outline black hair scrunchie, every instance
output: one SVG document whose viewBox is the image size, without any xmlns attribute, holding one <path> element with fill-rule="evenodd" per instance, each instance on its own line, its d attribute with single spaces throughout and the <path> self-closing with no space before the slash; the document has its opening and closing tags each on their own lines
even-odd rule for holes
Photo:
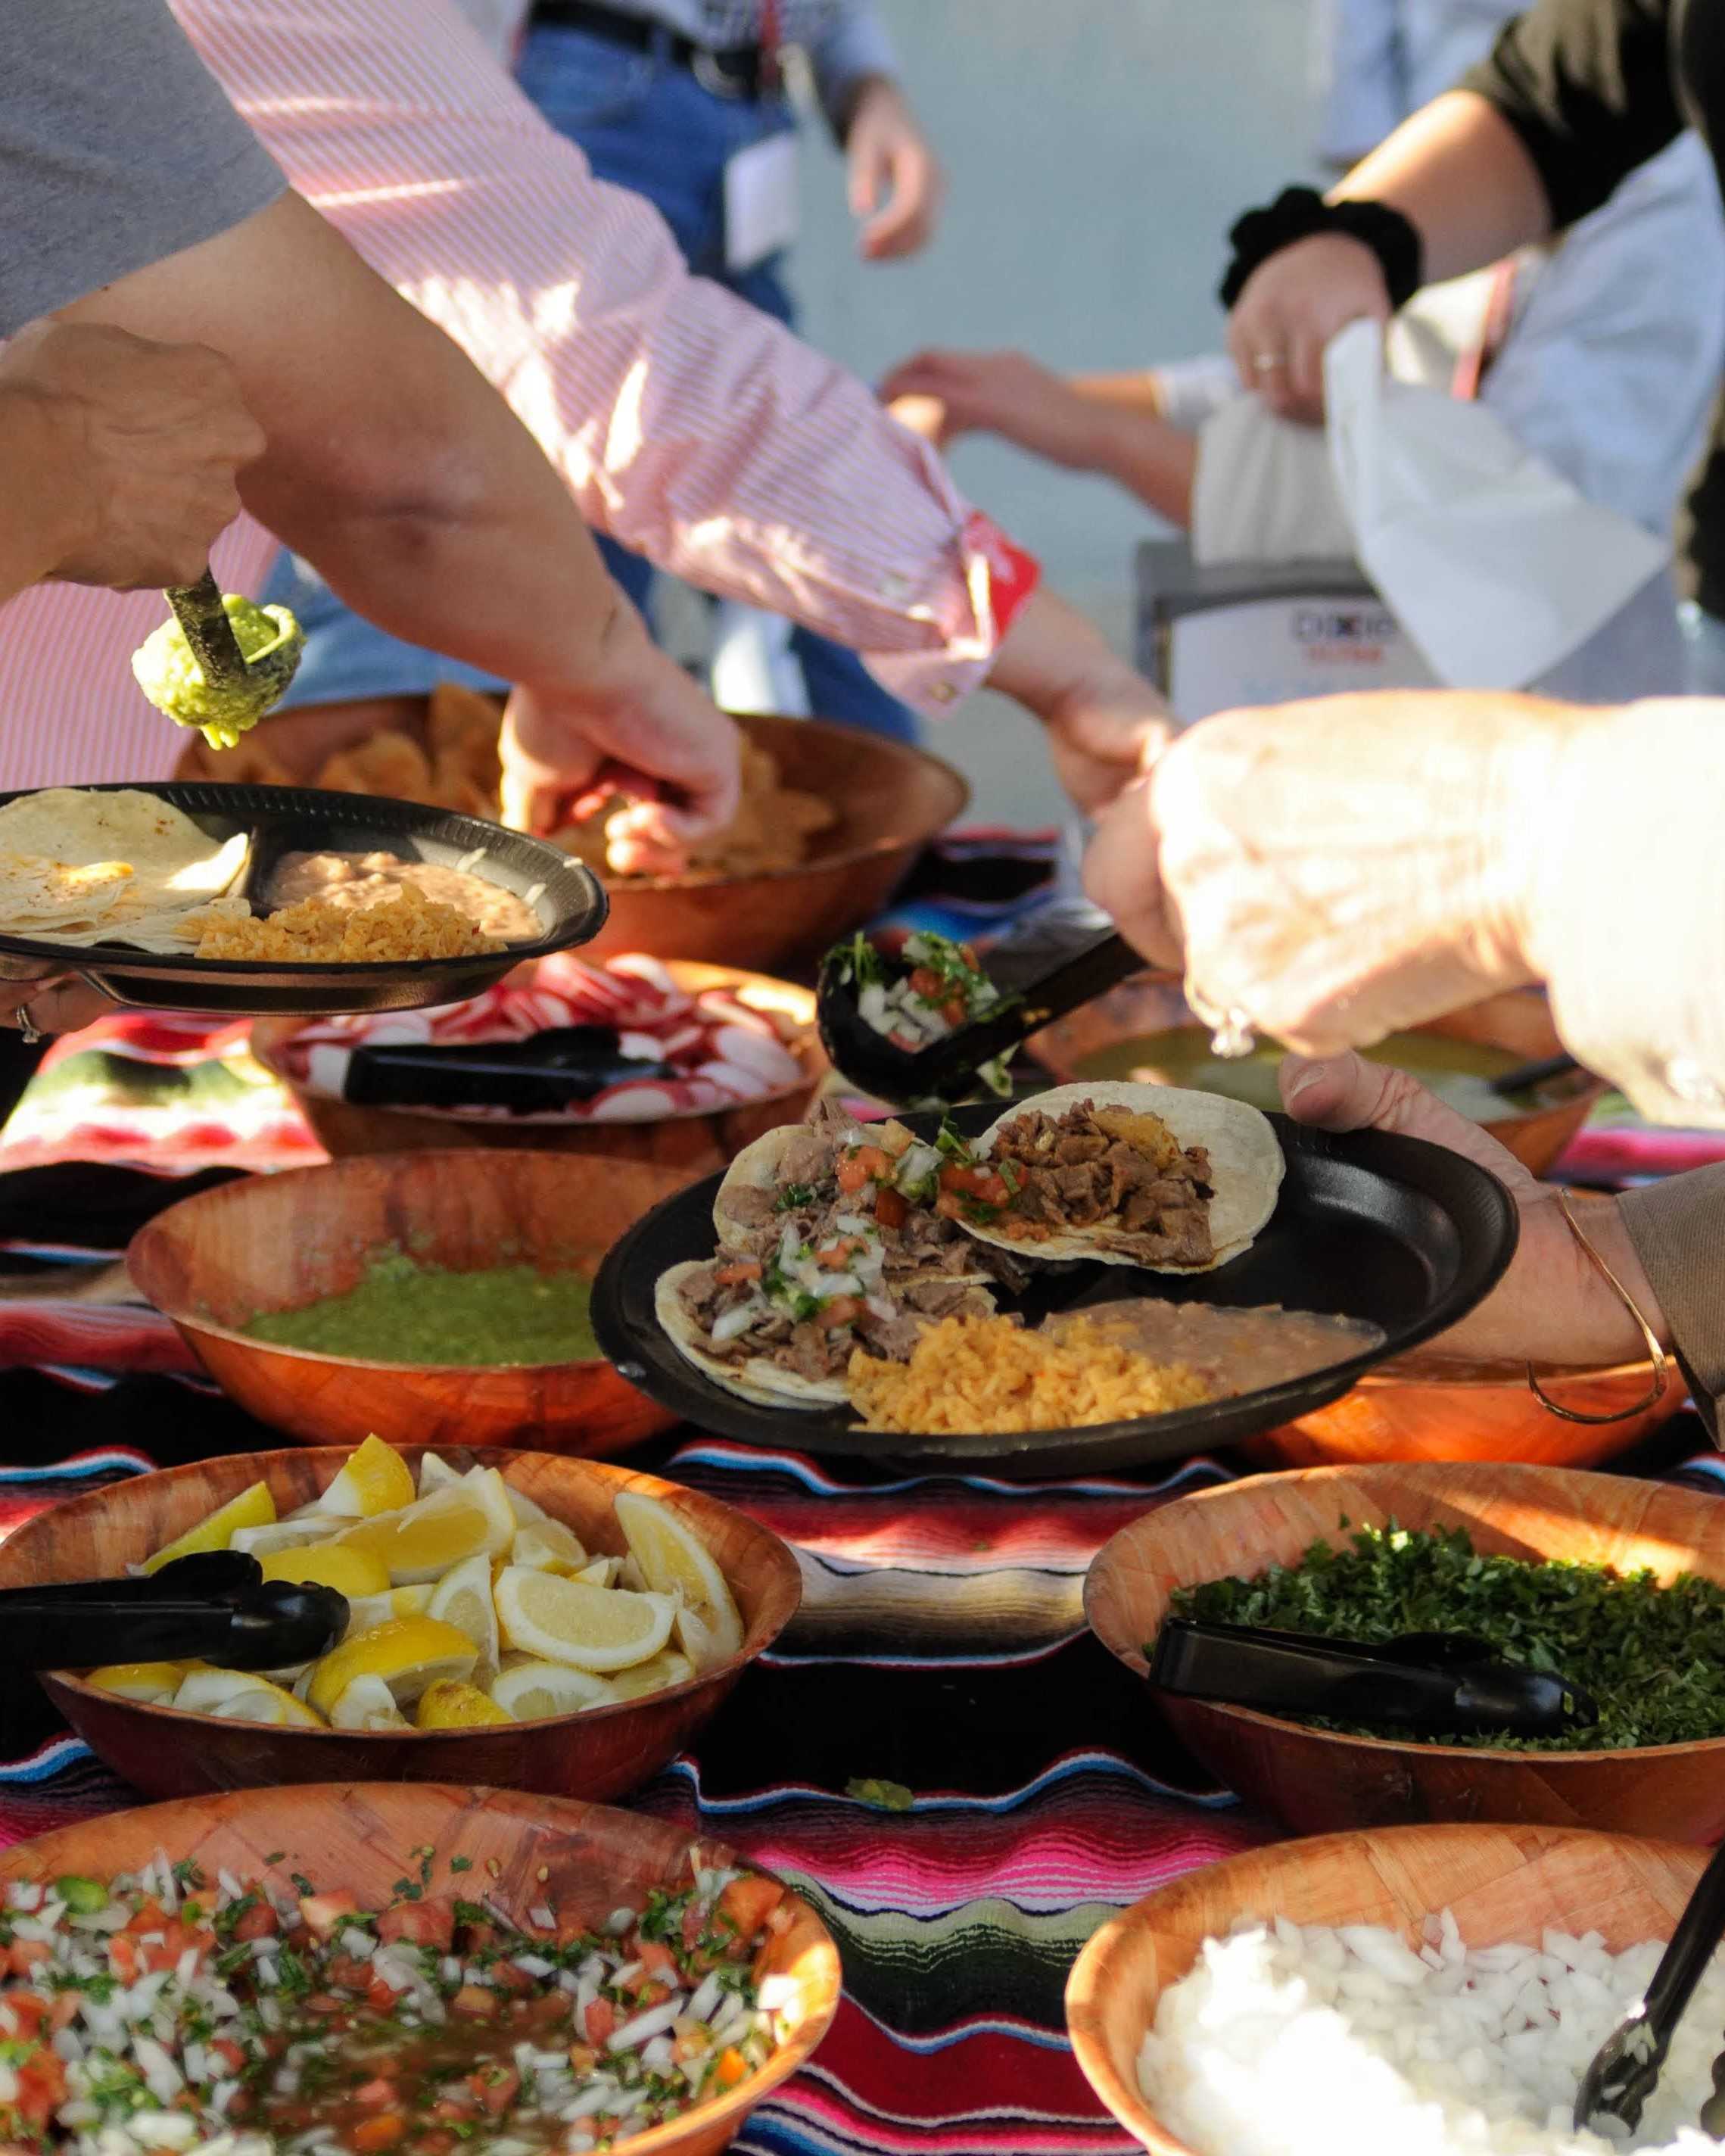
<svg viewBox="0 0 1725 2156">
<path fill-rule="evenodd" d="M 1235 223 L 1229 236 L 1235 254 L 1218 293 L 1223 306 L 1231 311 L 1250 275 L 1268 259 L 1298 240 L 1321 234 L 1334 233 L 1360 241 L 1374 253 L 1383 270 L 1392 310 L 1399 310 L 1423 283 L 1423 244 L 1415 226 L 1402 213 L 1380 203 L 1353 201 L 1328 203 L 1314 190 L 1302 187 L 1286 188 L 1272 204 L 1247 212 Z"/>
</svg>

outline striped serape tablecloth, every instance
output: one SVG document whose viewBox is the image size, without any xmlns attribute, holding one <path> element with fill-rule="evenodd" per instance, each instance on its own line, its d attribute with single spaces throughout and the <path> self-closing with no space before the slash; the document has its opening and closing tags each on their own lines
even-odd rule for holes
<svg viewBox="0 0 1725 2156">
<path fill-rule="evenodd" d="M 695 1746 L 633 1800 L 641 1809 L 726 1840 L 809 1892 L 839 1938 L 847 1986 L 837 2025 L 810 2066 L 754 2118 L 737 2145 L 747 2156 L 1084 2156 L 1133 2146 L 1099 2109 L 1064 2042 L 1061 1989 L 1079 1946 L 1106 1914 L 1181 1872 L 1268 1840 L 1276 1828 L 1216 1787 L 1161 1727 L 1143 1691 L 1084 1630 L 1081 1594 L 1087 1563 L 1115 1529 L 1147 1509 L 1241 1471 L 1238 1460 L 1206 1456 L 1142 1476 L 1044 1483 L 907 1475 L 749 1449 L 685 1429 L 629 1457 L 748 1510 L 797 1548 L 806 1585 L 801 1616 Z M 124 1299 L 114 1263 L 136 1225 L 205 1179 L 317 1158 L 304 1126 L 239 1052 L 244 1033 L 134 1017 L 62 1046 L 0 1151 L 0 1533 L 73 1491 L 188 1459 L 266 1447 L 274 1440 L 208 1388 L 162 1320 Z M 55 1718 L 30 1681 L 0 1668 L 0 1845 L 132 1799 Z M 1683 1415 L 1630 1466 L 1722 1486 L 1698 1422 Z M 853 1792 L 860 1783 L 897 1784 L 906 1809 L 885 1809 Z M 1645 1147 L 1620 1173 L 1657 1173 L 1675 1163 Z"/>
</svg>

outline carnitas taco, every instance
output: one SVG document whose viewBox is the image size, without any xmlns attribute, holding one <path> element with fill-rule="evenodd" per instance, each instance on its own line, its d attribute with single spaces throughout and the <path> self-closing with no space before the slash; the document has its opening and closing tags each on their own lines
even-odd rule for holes
<svg viewBox="0 0 1725 2156">
<path fill-rule="evenodd" d="M 1042 1259 L 1090 1259 L 1174 1274 L 1210 1270 L 1243 1252 L 1271 1216 L 1285 1167 L 1281 1147 L 1269 1119 L 1245 1103 L 1194 1091 L 1124 1081 L 1065 1086 L 1020 1104 L 1001 1116 L 975 1143 L 973 1182 L 957 1195 L 963 1226 L 973 1237 Z"/>
<path fill-rule="evenodd" d="M 951 1315 L 992 1313 L 988 1281 L 1021 1278 L 1022 1268 L 1009 1255 L 978 1245 L 948 1211 L 936 1211 L 946 1156 L 895 1122 L 865 1127 L 836 1114 L 812 1124 L 773 1131 L 742 1152 L 726 1173 L 714 1206 L 719 1245 L 712 1260 L 675 1266 L 658 1281 L 655 1307 L 662 1327 L 684 1355 L 721 1385 L 742 1397 L 776 1405 L 845 1404 L 845 1373 L 853 1352 L 903 1362 L 927 1324 Z"/>
</svg>

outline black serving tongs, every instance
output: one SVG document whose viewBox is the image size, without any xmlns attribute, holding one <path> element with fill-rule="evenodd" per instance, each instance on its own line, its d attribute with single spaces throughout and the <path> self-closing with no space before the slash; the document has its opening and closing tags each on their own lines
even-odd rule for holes
<svg viewBox="0 0 1725 2156">
<path fill-rule="evenodd" d="M 34 1669 L 85 1669 L 115 1661 L 197 1659 L 239 1670 L 285 1669 L 316 1659 L 340 1640 L 350 1614 L 346 1599 L 329 1587 L 264 1581 L 258 1560 L 240 1552 L 210 1552 L 177 1558 L 151 1575 L 45 1585 L 0 1592 L 0 1635 L 14 1666 Z"/>
<path fill-rule="evenodd" d="M 1586 2130 L 1599 2116 L 1614 2118 L 1633 2132 L 1659 2077 L 1677 2025 L 1725 1931 L 1725 1846 L 1714 1851 L 1683 1912 L 1643 1998 L 1596 2052 L 1581 2082 L 1573 2114 L 1576 2130 Z M 1725 2137 L 1725 2051 L 1713 2066 L 1714 2094 L 1702 2105 L 1699 2122 L 1702 2129 L 1717 2138 Z"/>
<path fill-rule="evenodd" d="M 1555 1735 L 1598 1722 L 1598 1707 L 1586 1691 L 1562 1676 L 1519 1666 L 1499 1659 L 1487 1643 L 1466 1634 L 1415 1632 L 1380 1645 L 1291 1631 L 1168 1618 L 1161 1627 L 1151 1659 L 1150 1681 L 1166 1691 L 1286 1715 L 1304 1715 L 1441 1734 Z"/>
<path fill-rule="evenodd" d="M 861 984 L 846 965 L 849 946 L 839 946 L 824 959 L 818 985 L 816 1017 L 823 1045 L 840 1075 L 872 1096 L 899 1106 L 958 1100 L 972 1089 L 983 1066 L 1018 1046 L 1029 1034 L 1147 969 L 1142 956 L 1107 926 L 1106 916 L 1085 904 L 1060 903 L 1045 908 L 1013 934 L 988 947 L 982 963 L 988 977 L 1007 1000 L 993 1014 L 957 1027 L 946 1036 L 915 1052 L 899 1047 L 862 1018 L 859 1004 Z M 912 967 L 901 963 L 896 971 L 908 974 Z"/>
<path fill-rule="evenodd" d="M 392 1044 L 353 1050 L 343 1081 L 343 1097 L 351 1102 L 375 1106 L 493 1106 L 515 1113 L 556 1112 L 627 1081 L 675 1079 L 678 1070 L 669 1062 L 625 1056 L 615 1030 L 600 1026 L 579 1025 L 547 1029 L 521 1040 L 440 1044 Z"/>
</svg>

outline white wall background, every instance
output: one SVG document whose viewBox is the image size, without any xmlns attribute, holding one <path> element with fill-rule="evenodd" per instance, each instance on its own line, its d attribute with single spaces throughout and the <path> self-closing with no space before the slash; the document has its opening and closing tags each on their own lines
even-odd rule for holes
<svg viewBox="0 0 1725 2156">
<path fill-rule="evenodd" d="M 865 266 L 857 259 L 839 161 L 822 132 L 805 130 L 803 228 L 794 270 L 807 336 L 870 378 L 919 346 L 1019 346 L 1055 367 L 1125 367 L 1213 348 L 1220 321 L 1213 297 L 1233 216 L 1310 167 L 1313 127 L 1307 0 L 882 0 L 913 100 L 947 163 L 951 197 L 935 244 L 911 264 Z M 961 443 L 952 461 L 962 486 L 1044 560 L 1046 578 L 1128 649 L 1129 555 L 1135 541 L 1153 527 L 1149 514 L 1106 483 L 1057 471 L 993 441 Z M 1013 708 L 983 695 L 939 727 L 934 745 L 964 766 L 976 789 L 975 814 L 1020 822 L 1057 821 L 1060 807 L 1033 729 Z"/>
</svg>

